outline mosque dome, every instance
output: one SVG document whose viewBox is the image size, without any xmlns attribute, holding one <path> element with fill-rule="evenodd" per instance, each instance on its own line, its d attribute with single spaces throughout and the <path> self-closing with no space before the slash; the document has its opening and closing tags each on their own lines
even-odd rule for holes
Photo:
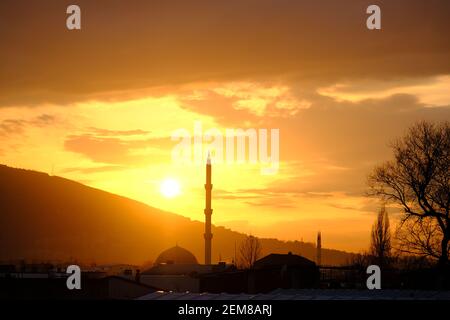
<svg viewBox="0 0 450 320">
<path fill-rule="evenodd" d="M 159 255 L 155 262 L 155 265 L 164 264 L 198 264 L 196 257 L 192 253 L 185 249 L 179 246 L 175 246 L 164 251 Z"/>
</svg>

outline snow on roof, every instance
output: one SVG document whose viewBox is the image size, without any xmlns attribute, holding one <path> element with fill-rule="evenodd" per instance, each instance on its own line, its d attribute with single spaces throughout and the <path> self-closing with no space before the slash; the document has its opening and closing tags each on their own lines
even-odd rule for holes
<svg viewBox="0 0 450 320">
<path fill-rule="evenodd" d="M 371 290 L 319 289 L 278 289 L 266 294 L 234 294 L 222 293 L 218 294 L 206 293 L 174 292 L 168 292 L 158 291 L 142 296 L 137 300 L 450 300 L 450 291 L 425 291 L 403 290 Z"/>
</svg>

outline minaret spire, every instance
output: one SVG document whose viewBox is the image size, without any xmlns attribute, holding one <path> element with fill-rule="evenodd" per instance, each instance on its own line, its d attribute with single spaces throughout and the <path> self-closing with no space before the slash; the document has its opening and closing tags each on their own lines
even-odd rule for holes
<svg viewBox="0 0 450 320">
<path fill-rule="evenodd" d="M 210 153 L 208 152 L 206 167 L 206 185 L 205 183 L 206 200 L 204 212 L 205 216 L 205 231 L 204 235 L 205 243 L 205 264 L 207 265 L 211 264 L 211 244 L 213 236 L 211 232 L 211 217 L 213 211 L 211 207 L 211 202 L 212 182 L 211 184 L 212 177 L 212 173 Z"/>
<path fill-rule="evenodd" d="M 322 249 L 321 240 L 321 233 L 319 230 L 317 237 L 317 257 L 316 262 L 319 267 L 321 264 L 321 247 Z"/>
</svg>

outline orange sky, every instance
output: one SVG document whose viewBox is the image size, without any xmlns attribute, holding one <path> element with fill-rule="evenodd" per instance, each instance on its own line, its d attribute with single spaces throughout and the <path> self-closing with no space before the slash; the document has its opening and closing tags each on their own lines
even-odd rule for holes
<svg viewBox="0 0 450 320">
<path fill-rule="evenodd" d="M 115 1 L 108 5 L 90 1 L 78 1 L 82 11 L 82 31 L 65 30 L 65 8 L 70 2 L 41 1 L 37 3 L 8 0 L 0 3 L 0 134 L 0 162 L 12 166 L 45 171 L 128 197 L 199 220 L 203 219 L 204 195 L 204 167 L 197 165 L 180 165 L 172 162 L 171 152 L 176 143 L 170 140 L 171 132 L 182 127 L 193 132 L 194 121 L 201 121 L 204 130 L 212 128 L 276 128 L 280 129 L 280 168 L 276 175 L 261 175 L 259 164 L 216 164 L 213 169 L 213 223 L 260 236 L 313 241 L 318 230 L 322 231 L 324 246 L 355 251 L 366 248 L 378 201 L 364 197 L 366 176 L 374 165 L 390 157 L 388 143 L 415 121 L 450 119 L 450 94 L 449 23 L 444 13 L 449 11 L 448 1 L 379 1 L 383 14 L 382 31 L 365 30 L 365 8 L 370 2 L 354 0 L 339 5 L 337 1 L 309 2 L 279 1 L 171 1 Z M 170 200 L 161 194 L 160 185 L 167 177 L 179 181 L 182 194 Z"/>
</svg>

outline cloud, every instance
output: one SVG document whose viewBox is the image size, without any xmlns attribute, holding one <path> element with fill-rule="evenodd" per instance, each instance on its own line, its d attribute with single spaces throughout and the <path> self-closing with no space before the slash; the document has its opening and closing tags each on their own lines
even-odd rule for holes
<svg viewBox="0 0 450 320">
<path fill-rule="evenodd" d="M 293 200 L 286 197 L 279 197 L 275 199 L 273 198 L 260 198 L 259 200 L 255 201 L 245 201 L 246 204 L 252 206 L 268 208 L 268 207 L 272 208 L 281 209 L 290 209 L 295 208 L 297 207 L 297 203 Z"/>
<path fill-rule="evenodd" d="M 111 130 L 92 127 L 91 127 L 87 129 L 93 133 L 91 134 L 94 134 L 98 136 L 110 136 L 108 137 L 115 136 L 132 136 L 139 135 L 137 136 L 145 135 L 150 133 L 149 131 L 141 130 L 142 129 L 128 130 Z"/>
<path fill-rule="evenodd" d="M 214 190 L 214 199 L 226 200 L 239 201 L 246 204 L 251 206 L 262 207 L 267 207 L 281 209 L 288 209 L 296 207 L 295 202 L 291 199 L 289 194 L 283 193 L 278 192 L 272 188 L 262 188 L 258 189 L 240 189 L 231 191 L 223 190 Z"/>
<path fill-rule="evenodd" d="M 301 191 L 300 188 L 296 188 L 295 181 L 299 181 L 296 179 L 291 179 L 287 182 L 294 182 L 293 184 L 287 185 L 280 181 L 276 181 L 265 188 L 257 188 L 239 189 L 231 191 L 220 189 L 214 191 L 214 197 L 215 199 L 239 201 L 251 206 L 255 206 L 268 207 L 280 209 L 289 209 L 297 207 L 299 198 L 318 198 L 325 199 L 333 196 L 332 194 L 322 193 L 317 193 Z"/>
<path fill-rule="evenodd" d="M 95 162 L 122 165 L 142 165 L 150 162 L 154 163 L 158 161 L 170 161 L 170 153 L 164 151 L 174 146 L 170 138 L 162 137 L 156 137 L 136 139 L 127 139 L 128 136 L 133 136 L 137 134 L 141 134 L 140 130 L 113 131 L 107 130 L 99 130 L 95 128 L 89 133 L 67 136 L 64 143 L 65 150 L 81 154 L 86 157 Z"/>
<path fill-rule="evenodd" d="M 376 162 L 386 159 L 389 153 L 388 143 L 394 138 L 402 135 L 407 128 L 418 120 L 437 121 L 450 118 L 450 105 L 430 106 L 421 102 L 415 95 L 398 93 L 384 97 L 349 101 L 321 95 L 311 88 L 288 87 L 284 92 L 288 94 L 288 99 L 301 104 L 287 117 L 283 112 L 258 115 L 243 109 L 236 109 L 235 105 L 239 98 L 235 96 L 230 97 L 213 86 L 210 91 L 204 90 L 201 98 L 187 103 L 181 102 L 182 107 L 199 114 L 213 117 L 219 125 L 230 128 L 242 127 L 265 128 L 280 128 L 280 161 L 285 162 L 298 162 L 306 164 L 309 169 L 319 168 L 332 178 L 348 177 L 354 173 L 360 173 Z M 260 90 L 271 90 L 277 86 L 268 84 L 257 86 Z M 345 179 L 349 185 L 355 183 L 350 179 Z M 303 106 L 302 101 L 308 101 L 308 107 Z"/>
<path fill-rule="evenodd" d="M 353 210 L 360 211 L 360 208 L 354 206 L 350 206 L 333 203 L 332 203 L 328 204 L 328 205 L 334 208 L 345 210 L 347 211 L 348 210 Z"/>
<path fill-rule="evenodd" d="M 333 97 L 337 100 L 346 100 L 356 102 L 369 99 L 375 99 L 386 98 L 398 94 L 407 94 L 415 96 L 424 105 L 450 105 L 450 93 L 448 89 L 450 86 L 450 75 L 418 79 L 416 78 L 383 80 L 363 79 L 356 82 L 338 83 L 325 88 L 319 88 L 318 91 L 321 95 Z"/>
<path fill-rule="evenodd" d="M 82 154 L 96 162 L 111 163 L 126 163 L 137 159 L 129 154 L 129 150 L 133 143 L 128 142 L 115 138 L 102 138 L 85 135 L 75 136 L 77 135 L 70 135 L 66 140 L 64 144 L 66 150 Z"/>
<path fill-rule="evenodd" d="M 3 134 L 4 135 L 13 133 L 15 134 L 20 133 L 23 131 L 23 127 L 27 121 L 15 119 L 5 119 L 7 120 L 3 120 L 0 124 L 0 129 Z"/>
<path fill-rule="evenodd" d="M 40 115 L 28 120 L 23 118 L 15 119 L 6 119 L 0 121 L 0 136 L 5 136 L 13 134 L 22 134 L 26 127 L 44 127 L 52 125 L 57 121 L 55 117 L 51 115 L 45 114 Z"/>
<path fill-rule="evenodd" d="M 418 120 L 425 120 L 435 122 L 450 118 L 450 106 L 428 107 L 419 101 L 417 97 L 406 94 L 397 94 L 383 98 L 369 99 L 354 102 L 345 100 L 339 101 L 333 98 L 310 94 L 307 99 L 311 102 L 310 108 L 300 108 L 296 114 L 289 117 L 261 117 L 257 120 L 262 128 L 280 128 L 280 174 L 264 189 L 238 189 L 231 193 L 219 192 L 216 196 L 222 199 L 246 201 L 250 204 L 257 205 L 256 200 L 267 198 L 274 204 L 289 201 L 284 198 L 322 198 L 338 193 L 343 196 L 354 197 L 364 197 L 367 187 L 365 183 L 368 175 L 375 165 L 393 157 L 388 144 L 397 137 L 402 136 L 408 127 Z M 216 121 L 224 125 L 235 121 L 232 105 L 216 104 L 210 99 L 210 108 L 201 111 L 215 117 Z M 363 207 L 350 205 L 354 208 L 364 211 Z M 329 202 L 335 206 L 348 206 Z"/>
<path fill-rule="evenodd" d="M 181 108 L 201 114 L 212 116 L 219 123 L 223 125 L 246 127 L 256 126 L 262 123 L 264 117 L 276 118 L 293 116 L 300 110 L 311 106 L 308 101 L 300 97 L 296 97 L 289 86 L 274 82 L 233 82 L 229 83 L 211 83 L 208 87 L 202 86 L 193 93 L 182 91 L 176 95 L 181 104 Z"/>
<path fill-rule="evenodd" d="M 86 174 L 96 173 L 103 172 L 119 171 L 128 169 L 124 166 L 114 165 L 103 165 L 105 166 L 89 167 L 73 167 L 62 170 L 62 173 L 71 173 L 76 172 Z"/>
<path fill-rule="evenodd" d="M 323 87 L 350 79 L 381 79 L 425 77 L 450 73 L 448 36 L 450 3 L 445 0 L 422 0 L 376 1 L 382 9 L 382 31 L 370 31 L 365 28 L 366 8 L 373 2 L 366 0 L 337 1 L 333 0 L 313 1 L 233 0 L 225 1 L 137 0 L 108 2 L 83 0 L 77 2 L 82 11 L 82 31 L 68 31 L 65 27 L 67 1 L 44 0 L 40 1 L 5 0 L 0 2 L 0 33 L 1 43 L 0 106 L 33 105 L 45 103 L 68 104 L 83 100 L 108 99 L 124 92 L 164 86 L 176 86 L 189 83 L 210 81 L 223 82 L 255 80 L 262 81 L 277 79 L 287 83 L 300 83 Z"/>
</svg>

